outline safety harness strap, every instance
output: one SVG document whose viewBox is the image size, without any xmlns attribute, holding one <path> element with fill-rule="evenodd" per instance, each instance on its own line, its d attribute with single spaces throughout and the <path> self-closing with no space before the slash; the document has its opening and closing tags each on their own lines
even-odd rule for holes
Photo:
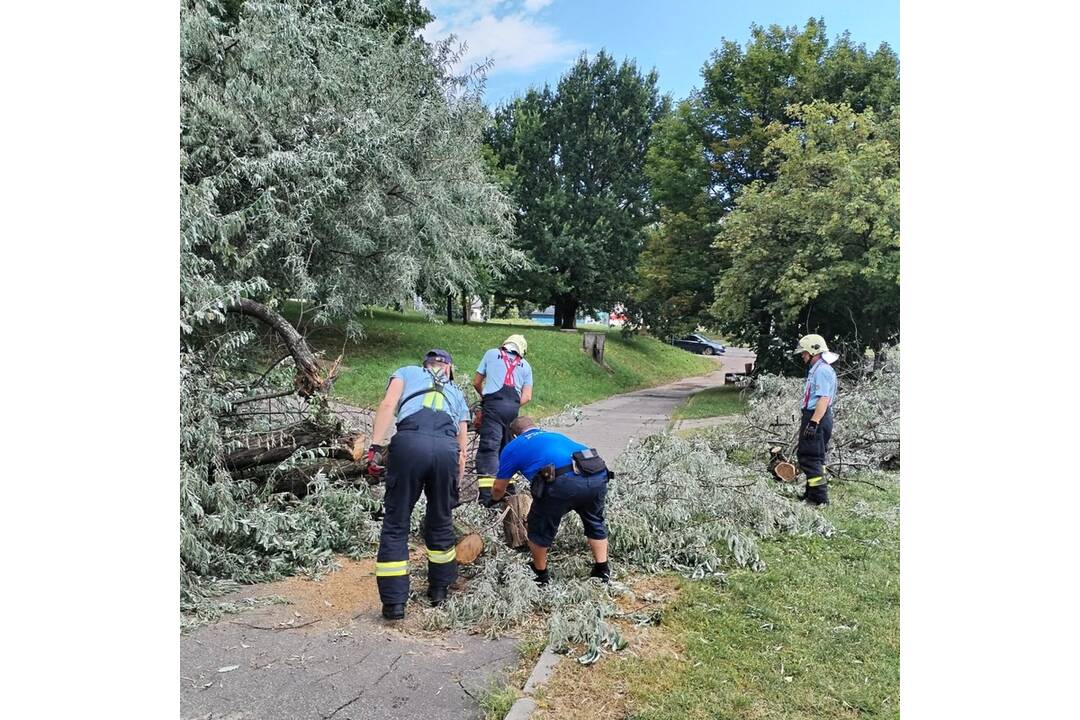
<svg viewBox="0 0 1080 720">
<path fill-rule="evenodd" d="M 508 353 L 504 350 L 500 349 L 500 358 L 503 362 L 505 367 L 504 386 L 510 386 L 515 385 L 514 374 L 515 369 L 521 363 L 522 358 L 515 354 Z"/>
<path fill-rule="evenodd" d="M 443 410 L 445 397 L 444 384 L 437 379 L 434 374 L 428 371 L 432 378 L 432 385 L 427 388 L 419 390 L 410 394 L 399 400 L 395 414 L 400 413 L 401 408 L 410 400 L 421 395 L 425 395 L 423 406 L 436 410 Z"/>
</svg>

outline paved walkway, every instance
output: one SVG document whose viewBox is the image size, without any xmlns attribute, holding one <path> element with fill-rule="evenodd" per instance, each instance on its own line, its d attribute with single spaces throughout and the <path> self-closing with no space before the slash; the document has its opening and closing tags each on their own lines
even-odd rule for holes
<svg viewBox="0 0 1080 720">
<path fill-rule="evenodd" d="M 229 617 L 181 637 L 181 718 L 208 720 L 363 720 L 367 719 L 424 720 L 454 720 L 479 716 L 476 699 L 493 680 L 517 665 L 516 643 L 511 637 L 493 641 L 462 634 L 429 634 L 418 630 L 422 610 L 411 604 L 404 632 L 391 628 L 380 619 L 371 561 L 354 564 L 317 582 L 298 587 L 306 603 L 262 607 Z M 696 391 L 723 384 L 725 372 L 742 371 L 743 356 L 716 359 L 718 370 L 705 376 L 612 397 L 584 407 L 582 420 L 566 430 L 573 438 L 596 448 L 612 463 L 633 438 L 664 430 L 673 410 Z M 282 583 L 245 588 L 238 598 L 272 594 L 279 587 L 298 588 L 296 578 Z M 352 618 L 354 607 L 361 609 L 357 618 Z"/>
</svg>

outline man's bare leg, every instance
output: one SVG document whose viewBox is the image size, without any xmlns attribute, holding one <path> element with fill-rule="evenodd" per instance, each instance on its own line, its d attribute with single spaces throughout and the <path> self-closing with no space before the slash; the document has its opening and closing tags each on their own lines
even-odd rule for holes
<svg viewBox="0 0 1080 720">
<path fill-rule="evenodd" d="M 607 561 L 608 557 L 608 539 L 595 539 L 587 538 L 588 544 L 596 563 L 603 563 Z"/>
<path fill-rule="evenodd" d="M 528 544 L 533 562 L 533 566 L 536 570 L 541 571 L 546 570 L 548 552 L 548 548 L 536 545 L 529 539 Z M 606 540 L 605 547 L 606 549 Z"/>
</svg>

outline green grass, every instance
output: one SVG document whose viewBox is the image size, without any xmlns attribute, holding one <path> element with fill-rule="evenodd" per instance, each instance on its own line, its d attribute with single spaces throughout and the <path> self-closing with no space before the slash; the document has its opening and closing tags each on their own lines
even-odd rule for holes
<svg viewBox="0 0 1080 720">
<path fill-rule="evenodd" d="M 518 693 L 511 687 L 502 685 L 498 683 L 494 683 L 484 690 L 478 699 L 478 704 L 484 720 L 502 720 L 509 711 L 518 697 Z"/>
<path fill-rule="evenodd" d="M 683 581 L 680 597 L 666 610 L 662 626 L 682 649 L 683 662 L 674 662 L 670 655 L 601 664 L 594 669 L 607 674 L 611 685 L 631 688 L 631 716 L 637 720 L 728 718 L 899 718 L 899 527 L 893 516 L 898 513 L 899 489 L 895 482 L 883 491 L 861 484 L 836 484 L 830 488 L 834 505 L 825 511 L 839 531 L 833 538 L 786 537 L 761 543 L 768 568 L 765 572 L 735 571 L 722 589 L 702 582 Z"/>
<path fill-rule="evenodd" d="M 691 419 L 733 415 L 740 414 L 745 407 L 746 403 L 740 386 L 728 385 L 708 389 L 692 395 L 684 405 L 675 411 L 673 419 Z"/>
<path fill-rule="evenodd" d="M 332 359 L 344 350 L 343 371 L 334 386 L 334 394 L 355 405 L 372 406 L 381 399 L 390 373 L 402 365 L 417 364 L 425 351 L 433 347 L 445 347 L 454 357 L 457 384 L 468 386 L 483 353 L 516 332 L 524 334 L 529 344 L 527 357 L 534 370 L 534 400 L 526 409 L 533 417 L 558 413 L 566 404 L 581 405 L 618 393 L 661 384 L 716 369 L 714 362 L 644 336 L 624 340 L 617 330 L 608 333 L 604 358 L 610 370 L 597 366 L 581 349 L 581 332 L 566 332 L 529 323 L 461 324 L 434 323 L 417 314 L 376 311 L 363 319 L 364 336 L 360 341 L 346 343 L 342 332 L 335 327 L 309 328 L 309 342 Z"/>
</svg>

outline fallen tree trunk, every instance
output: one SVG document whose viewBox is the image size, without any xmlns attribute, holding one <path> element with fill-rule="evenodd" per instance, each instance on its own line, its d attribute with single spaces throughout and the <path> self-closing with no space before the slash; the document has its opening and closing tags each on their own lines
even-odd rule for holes
<svg viewBox="0 0 1080 720">
<path fill-rule="evenodd" d="M 362 459 L 365 449 L 366 436 L 361 433 L 352 433 L 340 437 L 340 426 L 320 427 L 310 423 L 305 423 L 294 430 L 252 435 L 244 440 L 245 447 L 225 455 L 224 464 L 227 470 L 239 473 L 260 466 L 281 463 L 296 453 L 307 450 L 323 449 L 327 458 L 356 462 Z"/>
<path fill-rule="evenodd" d="M 294 381 L 294 390 L 301 396 L 306 398 L 316 394 L 328 392 L 335 381 L 339 360 L 334 362 L 329 368 L 323 368 L 305 339 L 288 320 L 266 306 L 248 298 L 241 298 L 232 302 L 226 307 L 227 311 L 256 319 L 270 327 L 284 344 L 294 361 L 297 371 Z"/>
</svg>

